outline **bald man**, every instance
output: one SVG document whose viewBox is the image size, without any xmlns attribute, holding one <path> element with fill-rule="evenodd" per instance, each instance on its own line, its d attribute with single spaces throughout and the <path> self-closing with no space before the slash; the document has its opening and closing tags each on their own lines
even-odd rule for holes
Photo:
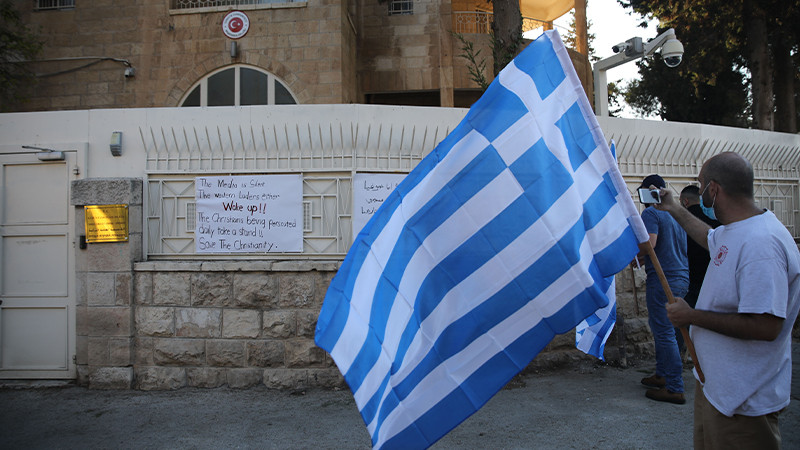
<svg viewBox="0 0 800 450">
<path fill-rule="evenodd" d="M 678 203 L 667 189 L 661 191 L 662 202 L 657 208 L 669 212 L 694 240 L 710 250 L 711 260 L 694 310 L 682 298 L 667 306 L 669 320 L 677 327 L 690 326 L 690 333 L 696 349 L 699 364 L 705 375 L 705 384 L 697 383 L 694 408 L 694 448 L 780 448 L 778 415 L 790 402 L 791 358 L 791 332 L 800 308 L 800 253 L 791 235 L 772 213 L 757 207 L 754 198 L 752 165 L 737 153 L 728 152 L 714 156 L 704 164 L 698 176 L 702 206 L 714 214 L 721 224 L 716 230 L 695 217 Z"/>
</svg>

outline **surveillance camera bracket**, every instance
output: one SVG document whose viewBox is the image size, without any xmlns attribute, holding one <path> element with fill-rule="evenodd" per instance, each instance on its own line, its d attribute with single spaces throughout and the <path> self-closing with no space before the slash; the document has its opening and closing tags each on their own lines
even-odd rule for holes
<svg viewBox="0 0 800 450">
<path fill-rule="evenodd" d="M 608 116 L 607 108 L 608 104 L 607 77 L 606 72 L 610 69 L 639 58 L 651 56 L 668 41 L 672 39 L 677 39 L 673 28 L 671 28 L 646 43 L 642 43 L 641 38 L 631 38 L 623 44 L 618 44 L 620 51 L 613 55 L 596 62 L 593 67 L 595 98 L 595 113 L 599 116 Z"/>
<path fill-rule="evenodd" d="M 666 31 L 655 38 L 651 40 L 644 44 L 642 57 L 651 56 L 668 41 L 671 39 L 677 39 L 673 28 L 671 28 Z"/>
</svg>

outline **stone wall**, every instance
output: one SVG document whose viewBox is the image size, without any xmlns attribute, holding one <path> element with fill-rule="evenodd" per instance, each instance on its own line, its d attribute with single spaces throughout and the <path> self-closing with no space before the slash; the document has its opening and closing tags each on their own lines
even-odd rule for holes
<svg viewBox="0 0 800 450">
<path fill-rule="evenodd" d="M 222 387 L 244 388 L 262 384 L 270 388 L 296 390 L 312 387 L 341 388 L 347 387 L 332 359 L 313 343 L 316 322 L 326 290 L 338 267 L 338 262 L 292 262 L 239 261 L 235 262 L 145 262 L 134 264 L 134 387 L 143 390 L 177 389 L 185 386 L 209 388 Z M 623 326 L 611 336 L 605 353 L 609 363 L 626 364 L 628 358 L 652 355 L 652 341 L 646 322 L 642 273 L 636 273 L 637 297 L 631 291 L 634 279 L 627 268 L 618 278 L 619 316 Z M 529 369 L 543 369 L 583 361 L 597 361 L 575 349 L 573 332 L 557 337 L 532 363 Z"/>
<path fill-rule="evenodd" d="M 346 384 L 329 355 L 314 344 L 316 322 L 328 287 L 340 265 L 340 261 L 275 261 L 248 259 L 217 261 L 142 261 L 142 180 L 126 178 L 74 180 L 71 192 L 71 202 L 76 208 L 76 234 L 83 234 L 84 205 L 127 205 L 129 212 L 129 239 L 123 242 L 90 243 L 76 255 L 77 304 L 77 356 L 78 382 L 91 388 L 161 390 L 195 387 L 211 388 L 224 386 L 244 388 L 262 384 L 270 388 L 296 390 L 312 387 L 343 388 Z M 627 364 L 629 358 L 653 355 L 652 339 L 646 321 L 643 271 L 628 268 L 617 275 L 618 324 L 607 345 L 605 355 L 610 363 Z M 575 349 L 573 332 L 556 337 L 530 365 L 530 370 L 595 360 Z"/>
<path fill-rule="evenodd" d="M 362 22 L 359 37 L 359 79 L 364 93 L 378 93 L 408 91 L 430 91 L 439 89 L 441 56 L 439 35 L 442 31 L 440 21 L 440 0 L 423 0 L 413 2 L 413 14 L 388 16 L 388 2 L 361 1 Z"/>
<path fill-rule="evenodd" d="M 248 33 L 236 41 L 238 53 L 231 55 L 232 41 L 223 35 L 221 21 L 234 6 L 188 10 L 171 9 L 167 0 L 77 2 L 73 9 L 33 11 L 33 2 L 14 0 L 24 22 L 37 33 L 45 46 L 36 61 L 25 64 L 38 77 L 26 87 L 26 101 L 2 106 L 9 111 L 38 111 L 110 108 L 177 107 L 198 81 L 221 68 L 238 64 L 256 66 L 275 75 L 293 92 L 299 104 L 337 104 L 366 102 L 366 95 L 407 94 L 407 98 L 389 97 L 389 103 L 453 106 L 453 90 L 466 90 L 469 100 L 455 105 L 468 107 L 477 96 L 475 83 L 470 79 L 460 42 L 452 37 L 452 11 L 491 10 L 484 0 L 420 0 L 413 2 L 413 14 L 388 16 L 388 3 L 371 0 L 316 0 L 275 2 L 236 6 L 247 14 L 251 23 Z M 468 35 L 486 60 L 491 79 L 491 54 L 488 33 Z M 585 86 L 590 85 L 590 74 L 583 70 L 589 63 L 585 56 L 576 66 Z M 127 68 L 134 68 L 136 76 L 124 76 Z"/>
<path fill-rule="evenodd" d="M 645 294 L 645 284 L 646 276 L 643 268 L 634 270 L 630 266 L 616 275 L 617 322 L 606 344 L 604 355 L 607 364 L 626 366 L 654 356 L 654 348 L 653 339 L 647 321 L 647 312 Z M 576 349 L 575 344 L 575 333 L 572 331 L 556 336 L 551 342 L 531 363 L 526 370 L 543 370 L 557 367 L 587 363 L 594 364 L 600 361 Z"/>
<path fill-rule="evenodd" d="M 134 281 L 135 387 L 144 390 L 226 386 L 240 388 L 263 384 L 270 388 L 301 389 L 309 386 L 324 387 L 343 387 L 343 381 L 331 358 L 313 343 L 316 321 L 329 283 L 338 267 L 339 262 L 287 262 L 242 261 L 238 262 L 149 262 L 136 264 Z"/>
<path fill-rule="evenodd" d="M 127 205 L 130 227 L 127 241 L 117 242 L 90 243 L 76 252 L 76 362 L 78 382 L 94 388 L 107 389 L 126 389 L 131 387 L 134 379 L 133 366 L 133 322 L 132 307 L 133 278 L 132 263 L 142 259 L 142 180 L 126 178 L 101 179 L 97 178 L 73 181 L 71 187 L 71 203 L 75 208 L 76 235 L 85 235 L 84 205 Z"/>
<path fill-rule="evenodd" d="M 16 0 L 15 4 L 29 28 L 37 32 L 45 46 L 37 62 L 25 67 L 40 75 L 29 89 L 27 102 L 5 108 L 14 111 L 33 111 L 133 107 L 175 107 L 196 82 L 213 71 L 232 64 L 246 64 L 259 67 L 279 77 L 295 95 L 300 104 L 337 104 L 357 101 L 354 54 L 348 55 L 343 45 L 353 46 L 353 29 L 344 13 L 345 3 L 339 0 L 313 0 L 237 7 L 247 12 L 250 22 L 249 32 L 237 41 L 238 54 L 231 57 L 230 46 L 232 41 L 223 34 L 221 24 L 224 16 L 235 7 L 170 10 L 168 0 L 143 0 L 136 2 L 117 0 L 77 2 L 73 9 L 33 11 L 34 2 Z M 135 77 L 126 77 L 124 60 L 135 69 Z M 75 59 L 96 56 L 100 59 Z"/>
</svg>

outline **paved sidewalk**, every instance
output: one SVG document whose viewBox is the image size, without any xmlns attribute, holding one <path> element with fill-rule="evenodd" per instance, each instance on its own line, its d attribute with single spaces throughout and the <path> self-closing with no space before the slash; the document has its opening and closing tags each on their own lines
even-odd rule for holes
<svg viewBox="0 0 800 450">
<path fill-rule="evenodd" d="M 313 390 L 295 394 L 258 388 L 244 390 L 220 389 L 186 389 L 164 392 L 118 391 L 97 391 L 74 387 L 29 388 L 25 389 L 7 387 L 0 390 L 0 447 L 5 449 L 100 448 L 129 449 L 217 449 L 221 448 L 298 449 L 365 449 L 370 447 L 369 437 L 349 392 Z M 649 374 L 650 364 L 623 369 L 588 363 L 577 368 L 526 375 L 515 379 L 483 408 L 436 444 L 435 449 L 490 448 L 535 449 L 688 449 L 692 447 L 692 404 L 695 382 L 688 370 L 683 373 L 687 384 L 687 405 L 677 405 L 654 402 L 645 398 L 639 379 Z M 800 343 L 794 342 L 792 405 L 780 416 L 784 449 L 800 449 Z"/>
</svg>

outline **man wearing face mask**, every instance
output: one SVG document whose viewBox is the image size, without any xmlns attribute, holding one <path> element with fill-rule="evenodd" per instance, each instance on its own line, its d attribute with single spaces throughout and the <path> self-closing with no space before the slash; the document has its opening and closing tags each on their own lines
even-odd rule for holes
<svg viewBox="0 0 800 450">
<path fill-rule="evenodd" d="M 690 237 L 687 241 L 687 253 L 689 269 L 689 284 L 688 291 L 684 298 L 689 305 L 693 307 L 695 306 L 710 259 L 709 253 L 706 246 L 700 244 Z M 680 193 L 680 204 L 699 219 L 705 222 L 712 228 L 719 226 L 719 222 L 703 212 L 703 206 L 701 205 L 699 188 L 694 185 L 688 185 Z M 677 334 L 679 345 L 683 349 L 681 335 Z M 713 214 L 713 210 L 707 207 L 711 214 Z"/>
<path fill-rule="evenodd" d="M 694 310 L 681 298 L 667 306 L 668 317 L 676 327 L 689 326 L 699 363 L 705 375 L 705 383 L 697 382 L 694 410 L 694 448 L 780 448 L 778 415 L 790 402 L 791 358 L 791 331 L 800 307 L 800 253 L 791 235 L 772 213 L 758 207 L 754 201 L 752 165 L 737 153 L 728 152 L 714 156 L 704 164 L 698 176 L 701 186 L 701 206 L 713 210 L 721 225 L 714 230 L 678 204 L 667 190 L 661 190 L 662 203 L 657 208 L 670 213 L 695 241 L 706 245 L 710 251 L 711 260 Z"/>
</svg>

